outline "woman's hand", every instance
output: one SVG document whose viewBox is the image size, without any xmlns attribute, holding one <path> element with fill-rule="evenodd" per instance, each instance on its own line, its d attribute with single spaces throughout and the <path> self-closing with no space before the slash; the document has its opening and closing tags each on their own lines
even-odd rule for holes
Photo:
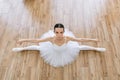
<svg viewBox="0 0 120 80">
<path fill-rule="evenodd" d="M 17 43 L 20 44 L 21 44 L 25 41 L 27 40 L 24 39 L 20 39 L 22 40 L 18 40 Z"/>
<path fill-rule="evenodd" d="M 99 42 L 99 40 L 97 39 L 92 39 L 92 41 Z"/>
</svg>

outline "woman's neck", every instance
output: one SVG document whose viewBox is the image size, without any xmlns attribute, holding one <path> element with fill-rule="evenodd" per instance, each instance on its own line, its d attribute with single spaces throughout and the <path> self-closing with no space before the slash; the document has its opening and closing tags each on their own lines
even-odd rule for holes
<svg viewBox="0 0 120 80">
<path fill-rule="evenodd" d="M 64 40 L 64 37 L 58 38 L 59 37 L 55 37 L 55 38 L 56 41 L 60 41 Z"/>
<path fill-rule="evenodd" d="M 53 42 L 55 44 L 59 45 L 60 46 L 66 43 L 66 41 L 65 37 L 60 38 L 54 37 Z"/>
</svg>

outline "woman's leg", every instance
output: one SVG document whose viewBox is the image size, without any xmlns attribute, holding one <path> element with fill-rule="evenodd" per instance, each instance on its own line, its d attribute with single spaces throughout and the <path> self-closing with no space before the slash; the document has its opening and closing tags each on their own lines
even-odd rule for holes
<svg viewBox="0 0 120 80">
<path fill-rule="evenodd" d="M 23 51 L 26 50 L 40 50 L 39 47 L 40 46 L 34 45 L 30 46 L 24 47 L 14 48 L 13 47 L 12 51 L 17 52 Z"/>
<path fill-rule="evenodd" d="M 90 46 L 85 45 L 81 45 L 79 46 L 80 50 L 93 50 L 103 52 L 107 50 L 104 48 L 98 48 Z"/>
</svg>

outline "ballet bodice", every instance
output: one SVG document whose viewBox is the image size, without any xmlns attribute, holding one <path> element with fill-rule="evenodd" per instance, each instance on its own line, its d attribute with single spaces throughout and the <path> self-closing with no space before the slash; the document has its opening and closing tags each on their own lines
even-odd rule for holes
<svg viewBox="0 0 120 80">
<path fill-rule="evenodd" d="M 61 45 L 60 46 L 56 44 L 51 44 L 53 45 L 53 49 L 58 52 L 62 52 L 66 50 L 67 48 L 67 43 L 65 43 Z"/>
</svg>

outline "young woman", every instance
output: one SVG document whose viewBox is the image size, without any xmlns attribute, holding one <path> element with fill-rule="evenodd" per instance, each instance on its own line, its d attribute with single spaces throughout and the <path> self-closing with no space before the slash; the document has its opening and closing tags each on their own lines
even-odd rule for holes
<svg viewBox="0 0 120 80">
<path fill-rule="evenodd" d="M 39 43 L 39 45 L 34 45 L 26 47 L 14 48 L 13 47 L 13 51 L 17 52 L 25 50 L 39 50 L 40 52 L 41 58 L 42 56 L 45 61 L 46 62 L 51 65 L 56 67 L 63 66 L 70 63 L 75 59 L 78 54 L 79 54 L 80 50 L 93 50 L 103 52 L 107 49 L 103 48 L 98 48 L 90 46 L 84 45 L 79 45 L 78 41 L 79 42 L 86 42 L 91 41 L 95 42 L 99 41 L 97 39 L 81 38 L 76 38 L 73 34 L 73 33 L 66 29 L 64 29 L 64 25 L 62 24 L 56 24 L 54 27 L 54 31 L 51 30 L 43 35 L 40 39 L 22 39 L 18 41 L 18 43 L 29 42 L 35 43 Z"/>
</svg>

